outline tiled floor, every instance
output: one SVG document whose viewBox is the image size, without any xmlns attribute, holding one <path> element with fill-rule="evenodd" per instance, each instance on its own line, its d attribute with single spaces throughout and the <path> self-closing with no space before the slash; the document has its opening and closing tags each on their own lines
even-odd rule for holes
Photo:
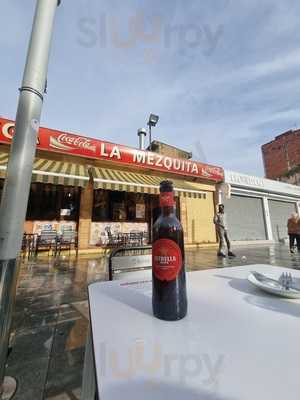
<svg viewBox="0 0 300 400">
<path fill-rule="evenodd" d="M 18 382 L 18 389 L 14 400 L 80 400 L 80 391 L 87 323 L 82 311 L 86 308 L 87 290 L 87 284 L 94 281 L 107 279 L 107 257 L 99 258 L 91 257 L 87 258 L 81 257 L 77 260 L 62 257 L 60 260 L 47 259 L 36 262 L 26 262 L 22 264 L 19 280 L 13 323 L 12 348 L 8 361 L 7 374 L 16 377 Z M 217 258 L 215 249 L 206 249 L 187 251 L 187 264 L 189 270 L 194 270 L 245 264 L 265 263 L 285 266 L 293 268 L 300 268 L 300 255 L 290 255 L 286 246 L 257 246 L 239 247 L 235 249 L 238 258 L 231 260 L 227 259 L 221 260 Z"/>
</svg>

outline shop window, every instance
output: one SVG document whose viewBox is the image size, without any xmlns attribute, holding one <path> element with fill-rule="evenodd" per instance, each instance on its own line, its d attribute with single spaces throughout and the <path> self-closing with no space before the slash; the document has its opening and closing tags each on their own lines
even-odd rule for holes
<svg viewBox="0 0 300 400">
<path fill-rule="evenodd" d="M 67 220 L 74 221 L 78 220 L 80 199 L 80 188 L 57 185 L 34 183 L 31 186 L 27 212 L 27 220 Z"/>
<path fill-rule="evenodd" d="M 98 221 L 105 221 L 109 220 L 110 216 L 109 209 L 109 192 L 104 190 L 94 190 L 94 194 L 93 215 L 93 220 Z"/>
<path fill-rule="evenodd" d="M 125 200 L 126 202 L 125 196 L 126 192 L 120 192 L 114 191 L 109 193 L 111 194 L 109 195 L 110 199 L 111 208 L 112 220 L 115 221 L 126 221 L 127 219 L 126 206 Z"/>
<path fill-rule="evenodd" d="M 140 193 L 131 193 L 115 191 L 106 191 L 101 189 L 94 192 L 93 221 L 97 222 L 104 221 L 136 222 L 143 222 L 147 220 L 147 204 L 148 202 L 147 195 Z"/>
<path fill-rule="evenodd" d="M 80 193 L 80 189 L 77 187 L 63 187 L 63 192 L 61 200 L 60 211 L 60 216 L 64 218 L 62 219 L 69 220 L 77 220 L 79 215 Z"/>
<path fill-rule="evenodd" d="M 128 220 L 131 221 L 144 221 L 146 218 L 146 198 L 144 194 L 140 193 L 127 193 L 127 210 Z"/>
</svg>

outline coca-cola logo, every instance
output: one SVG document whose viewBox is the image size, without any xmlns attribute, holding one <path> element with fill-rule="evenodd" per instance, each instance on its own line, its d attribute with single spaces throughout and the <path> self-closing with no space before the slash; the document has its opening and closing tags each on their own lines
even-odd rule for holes
<svg viewBox="0 0 300 400">
<path fill-rule="evenodd" d="M 210 166 L 206 166 L 202 168 L 202 174 L 207 177 L 209 177 L 213 175 L 216 176 L 222 176 L 223 174 L 221 169 L 217 167 Z"/>
<path fill-rule="evenodd" d="M 8 139 L 12 140 L 14 132 L 15 126 L 15 124 L 10 122 L 5 124 L 4 124 L 2 128 L 2 132 L 3 136 L 7 138 Z"/>
<path fill-rule="evenodd" d="M 71 136 L 67 134 L 60 134 L 57 138 L 52 136 L 50 138 L 50 147 L 57 149 L 67 150 L 73 150 L 75 146 L 75 148 L 83 149 L 91 151 L 95 153 L 96 151 L 96 147 L 92 142 L 91 140 L 78 136 Z"/>
<path fill-rule="evenodd" d="M 11 122 L 7 122 L 9 123 L 5 123 L 2 127 L 2 135 L 7 139 L 10 141 L 12 140 L 15 132 L 15 123 Z M 31 124 L 32 129 L 34 129 L 37 134 L 39 129 L 39 125 L 38 121 L 32 119 Z M 37 139 L 37 145 L 39 145 L 40 144 L 39 137 Z"/>
</svg>

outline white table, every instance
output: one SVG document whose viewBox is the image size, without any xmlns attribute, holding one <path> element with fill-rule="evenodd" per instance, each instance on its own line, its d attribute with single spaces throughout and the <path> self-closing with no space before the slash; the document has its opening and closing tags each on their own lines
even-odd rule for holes
<svg viewBox="0 0 300 400">
<path fill-rule="evenodd" d="M 164 322 L 153 317 L 151 302 L 151 281 L 135 283 L 121 281 L 89 285 L 89 295 L 92 335 L 87 344 L 82 396 L 84 400 L 94 399 L 93 364 L 101 400 L 166 400 L 253 400 L 300 399 L 300 301 L 282 299 L 263 293 L 251 285 L 246 279 L 251 269 L 277 276 L 284 271 L 292 272 L 295 277 L 300 278 L 300 272 L 267 265 L 252 265 L 187 273 L 189 306 L 187 318 L 177 322 Z"/>
</svg>

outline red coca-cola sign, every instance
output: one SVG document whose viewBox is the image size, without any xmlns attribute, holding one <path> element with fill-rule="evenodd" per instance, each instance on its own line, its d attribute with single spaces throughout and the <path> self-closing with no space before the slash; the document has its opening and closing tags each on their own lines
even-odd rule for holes
<svg viewBox="0 0 300 400">
<path fill-rule="evenodd" d="M 152 255 L 152 264 L 153 272 L 157 279 L 164 281 L 171 281 L 176 279 L 182 267 L 182 258 L 181 251 L 177 243 L 169 239 L 159 239 L 153 244 Z"/>
<path fill-rule="evenodd" d="M 142 169 L 154 170 L 162 172 L 167 172 L 179 175 L 191 176 L 217 182 L 224 181 L 224 172 L 222 168 L 190 160 L 174 158 L 151 152 L 111 143 L 65 132 L 58 131 L 41 127 L 39 131 L 37 146 L 38 150 L 44 150 L 96 159 L 108 160 L 114 163 L 133 166 L 134 165 Z M 10 144 L 12 140 L 14 132 L 14 122 L 6 119 L 0 118 L 0 143 Z"/>
<path fill-rule="evenodd" d="M 96 153 L 96 146 L 97 145 L 93 144 L 92 140 L 78 136 L 78 137 L 73 136 L 63 133 L 65 134 L 60 134 L 58 137 L 50 136 L 50 141 L 49 146 L 54 149 L 60 150 L 71 151 L 77 148 L 92 151 L 90 152 Z"/>
</svg>

